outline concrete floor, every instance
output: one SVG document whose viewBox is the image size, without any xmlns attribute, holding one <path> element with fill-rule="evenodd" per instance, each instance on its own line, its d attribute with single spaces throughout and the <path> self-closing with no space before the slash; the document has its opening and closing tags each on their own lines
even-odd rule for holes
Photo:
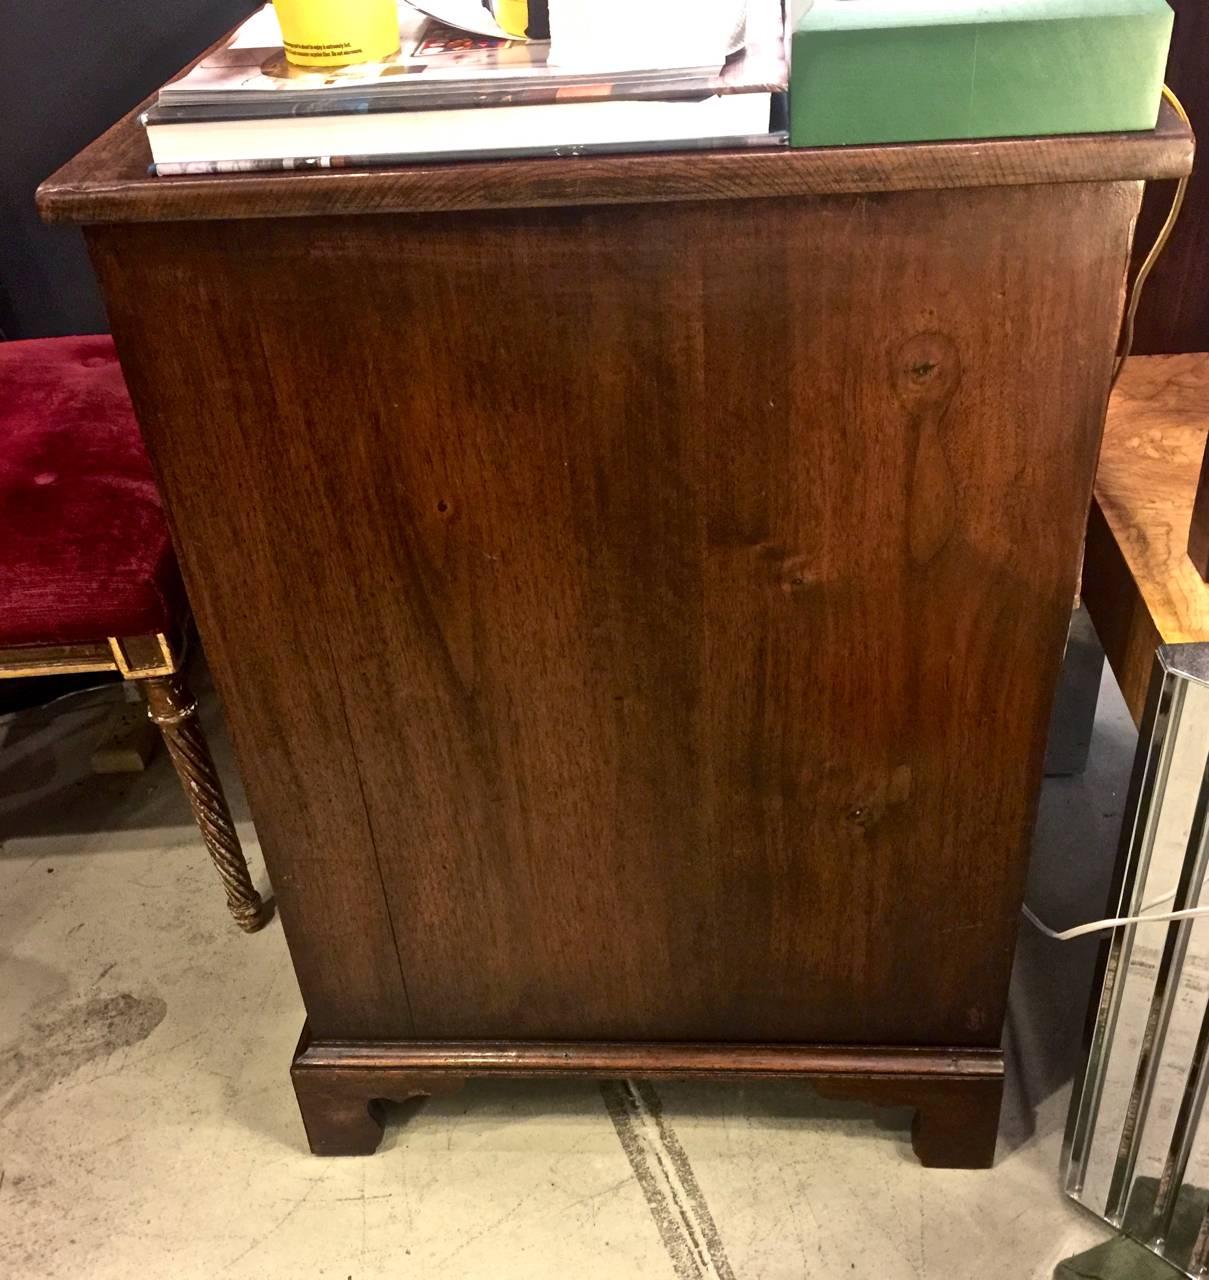
<svg viewBox="0 0 1209 1280">
<path fill-rule="evenodd" d="M 996 1168 L 990 1173 L 922 1171 L 909 1156 L 906 1113 L 822 1102 L 800 1085 L 659 1084 L 658 1091 L 582 1083 L 476 1083 L 459 1095 L 394 1112 L 380 1154 L 368 1159 L 318 1160 L 307 1153 L 286 1070 L 303 1016 L 279 923 L 250 938 L 235 930 L 164 755 L 142 776 L 94 777 L 87 762 L 113 692 L 82 695 L 0 727 L 0 1277 L 187 1278 L 192 1277 L 470 1277 L 794 1280 L 804 1277 L 1049 1278 L 1057 1262 L 1109 1237 L 1107 1228 L 1063 1200 L 1057 1183 L 1060 1144 L 1095 943 L 1050 943 L 1025 926 L 1016 964 L 1009 1031 L 1009 1083 Z M 1091 918 L 1102 903 L 1135 735 L 1109 677 L 1087 774 L 1045 785 L 1028 900 L 1052 924 Z M 256 880 L 264 869 L 212 698 L 203 702 Z"/>
</svg>

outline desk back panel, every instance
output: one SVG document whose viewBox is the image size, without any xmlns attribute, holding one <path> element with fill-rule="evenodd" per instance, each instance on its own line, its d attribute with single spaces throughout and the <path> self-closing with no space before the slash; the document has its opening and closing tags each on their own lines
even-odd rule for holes
<svg viewBox="0 0 1209 1280">
<path fill-rule="evenodd" d="M 191 597 L 231 723 L 315 1035 L 998 1045 L 1052 694 L 1073 596 L 1140 183 L 1118 182 L 588 208 L 97 226 L 88 231 L 140 415 L 176 524 Z"/>
</svg>

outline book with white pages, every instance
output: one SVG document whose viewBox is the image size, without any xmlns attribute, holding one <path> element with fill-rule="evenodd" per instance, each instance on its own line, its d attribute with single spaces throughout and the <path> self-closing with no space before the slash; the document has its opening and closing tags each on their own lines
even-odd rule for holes
<svg viewBox="0 0 1209 1280">
<path fill-rule="evenodd" d="M 546 44 L 467 35 L 404 6 L 400 9 L 405 39 L 400 54 L 386 63 L 314 71 L 287 67 L 281 46 L 264 47 L 280 30 L 263 10 L 163 90 L 143 118 L 157 175 L 163 176 L 340 167 L 491 156 L 578 155 L 608 151 L 665 150 L 703 146 L 742 147 L 783 142 L 781 111 L 787 79 L 781 0 L 748 0 L 744 46 L 716 67 L 580 73 L 550 66 Z"/>
<path fill-rule="evenodd" d="M 391 161 L 528 154 L 668 148 L 706 140 L 720 147 L 777 141 L 769 131 L 773 94 L 753 93 L 690 100 L 628 100 L 376 113 L 368 115 L 291 116 L 272 120 L 252 119 L 147 126 L 156 172 L 163 176 L 184 172 L 241 172 L 256 168 L 255 162 L 292 161 L 290 168 L 338 167 L 388 157 Z"/>
</svg>

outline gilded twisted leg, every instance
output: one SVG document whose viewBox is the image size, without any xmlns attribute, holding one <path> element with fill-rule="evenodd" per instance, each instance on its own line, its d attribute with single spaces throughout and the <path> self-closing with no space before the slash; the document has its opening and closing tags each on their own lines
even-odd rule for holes
<svg viewBox="0 0 1209 1280">
<path fill-rule="evenodd" d="M 160 729 L 211 858 L 224 885 L 229 909 L 239 926 L 249 933 L 258 930 L 269 916 L 250 878 L 247 865 L 207 744 L 196 715 L 197 706 L 179 674 L 146 678 L 139 682 L 148 706 L 150 718 Z"/>
</svg>

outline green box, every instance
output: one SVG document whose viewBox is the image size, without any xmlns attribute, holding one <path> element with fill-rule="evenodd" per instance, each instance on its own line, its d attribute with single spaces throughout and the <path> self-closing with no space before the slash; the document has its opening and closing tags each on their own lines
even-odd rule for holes
<svg viewBox="0 0 1209 1280">
<path fill-rule="evenodd" d="M 794 0 L 790 100 L 790 142 L 797 147 L 947 139 L 1151 130 L 1156 125 L 1174 15 L 1164 0 L 815 0 Z"/>
</svg>

